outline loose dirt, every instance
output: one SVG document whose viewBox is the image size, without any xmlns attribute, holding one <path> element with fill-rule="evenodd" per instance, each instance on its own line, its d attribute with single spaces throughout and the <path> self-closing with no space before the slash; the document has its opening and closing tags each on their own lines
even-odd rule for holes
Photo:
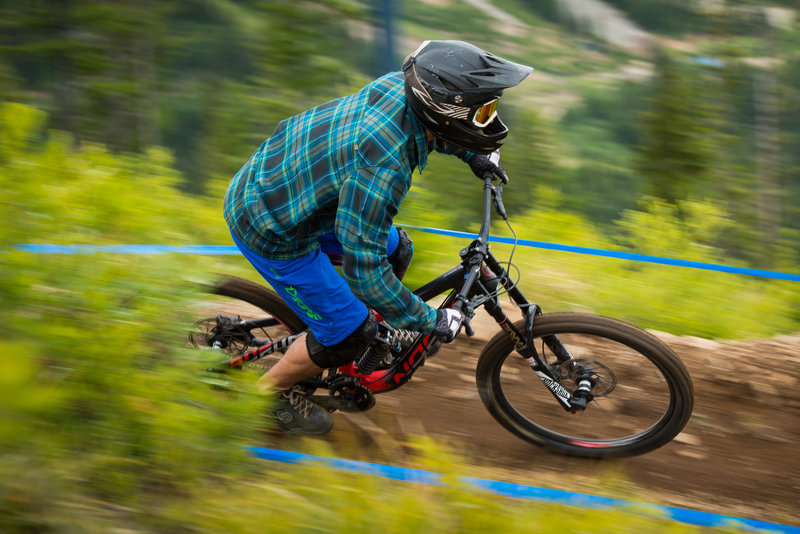
<svg viewBox="0 0 800 534">
<path fill-rule="evenodd" d="M 484 317 L 475 317 L 476 337 L 463 336 L 444 348 L 421 368 L 410 382 L 398 390 L 377 396 L 377 406 L 365 413 L 335 415 L 336 427 L 324 440 L 342 458 L 410 466 L 413 436 L 430 436 L 466 459 L 465 475 L 634 500 L 800 526 L 800 462 L 797 445 L 800 440 L 800 334 L 748 342 L 721 342 L 657 333 L 682 359 L 693 377 L 696 398 L 693 416 L 682 433 L 672 442 L 659 449 L 637 457 L 611 460 L 591 460 L 557 455 L 520 440 L 500 426 L 482 406 L 474 381 L 475 365 L 482 347 L 499 329 Z M 267 434 L 266 445 L 302 451 L 304 440 Z"/>
</svg>

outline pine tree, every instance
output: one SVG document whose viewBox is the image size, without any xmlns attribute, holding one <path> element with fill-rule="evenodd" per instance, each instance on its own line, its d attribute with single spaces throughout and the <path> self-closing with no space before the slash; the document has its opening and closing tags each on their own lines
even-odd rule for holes
<svg viewBox="0 0 800 534">
<path fill-rule="evenodd" d="M 661 51 L 656 61 L 656 74 L 654 80 L 654 92 L 651 102 L 651 109 L 644 114 L 644 144 L 638 147 L 639 154 L 637 168 L 647 180 L 649 192 L 655 196 L 671 202 L 688 198 L 694 184 L 704 181 L 711 163 L 711 154 L 706 112 L 696 90 L 690 82 L 690 75 L 666 54 Z"/>
</svg>

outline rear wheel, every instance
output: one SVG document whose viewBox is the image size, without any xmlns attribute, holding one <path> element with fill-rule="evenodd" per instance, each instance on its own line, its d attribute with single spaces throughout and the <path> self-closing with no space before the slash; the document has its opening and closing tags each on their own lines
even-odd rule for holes
<svg viewBox="0 0 800 534">
<path fill-rule="evenodd" d="M 593 398 L 584 410 L 573 413 L 564 410 L 528 363 L 515 351 L 512 340 L 501 332 L 486 345 L 479 359 L 476 375 L 480 398 L 494 418 L 514 434 L 528 441 L 566 454 L 590 457 L 629 456 L 644 453 L 666 444 L 680 432 L 690 417 L 693 405 L 693 387 L 688 371 L 671 349 L 649 333 L 621 321 L 589 314 L 560 313 L 539 315 L 534 324 L 533 341 L 539 354 L 559 378 L 560 383 L 572 395 L 579 388 L 573 365 L 559 365 L 551 347 L 556 338 L 580 364 L 583 377 L 591 376 Z M 524 331 L 524 322 L 515 325 L 519 331 Z"/>
<path fill-rule="evenodd" d="M 201 305 L 204 318 L 196 322 L 188 337 L 195 348 L 219 352 L 221 356 L 232 359 L 256 348 L 261 344 L 265 344 L 304 331 L 307 327 L 303 322 L 274 291 L 253 282 L 235 277 L 226 277 L 208 288 L 208 296 Z M 282 357 L 282 352 L 277 352 L 249 364 L 245 364 L 245 369 L 263 373 Z"/>
</svg>

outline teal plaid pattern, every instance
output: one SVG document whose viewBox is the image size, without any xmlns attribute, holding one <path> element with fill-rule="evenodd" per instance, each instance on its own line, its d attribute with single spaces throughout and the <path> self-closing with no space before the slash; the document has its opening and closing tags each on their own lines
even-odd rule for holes
<svg viewBox="0 0 800 534">
<path fill-rule="evenodd" d="M 436 311 L 408 290 L 394 275 L 385 257 L 388 233 L 399 207 L 411 185 L 411 176 L 415 167 L 424 168 L 430 150 L 425 131 L 414 117 L 406 103 L 402 73 L 396 72 L 381 77 L 354 94 L 328 102 L 280 122 L 271 136 L 252 155 L 231 181 L 224 202 L 224 217 L 235 236 L 260 255 L 273 259 L 294 259 L 311 253 L 319 246 L 316 237 L 334 231 L 345 252 L 342 273 L 356 297 L 380 312 L 393 326 L 431 332 L 435 324 Z"/>
</svg>

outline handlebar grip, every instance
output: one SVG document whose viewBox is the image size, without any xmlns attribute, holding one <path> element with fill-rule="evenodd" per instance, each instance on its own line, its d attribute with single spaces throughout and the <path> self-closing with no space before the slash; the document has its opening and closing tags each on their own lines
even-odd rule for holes
<svg viewBox="0 0 800 534">
<path fill-rule="evenodd" d="M 456 301 L 451 304 L 450 307 L 451 308 L 458 311 L 463 314 L 464 314 L 464 302 L 462 301 Z"/>
<path fill-rule="evenodd" d="M 466 334 L 470 337 L 474 336 L 475 332 L 471 325 L 470 319 L 470 315 L 465 312 L 464 307 L 466 303 L 465 301 L 459 301 L 453 302 L 450 306 L 450 308 L 459 311 L 463 315 L 464 319 L 462 325 Z"/>
</svg>

